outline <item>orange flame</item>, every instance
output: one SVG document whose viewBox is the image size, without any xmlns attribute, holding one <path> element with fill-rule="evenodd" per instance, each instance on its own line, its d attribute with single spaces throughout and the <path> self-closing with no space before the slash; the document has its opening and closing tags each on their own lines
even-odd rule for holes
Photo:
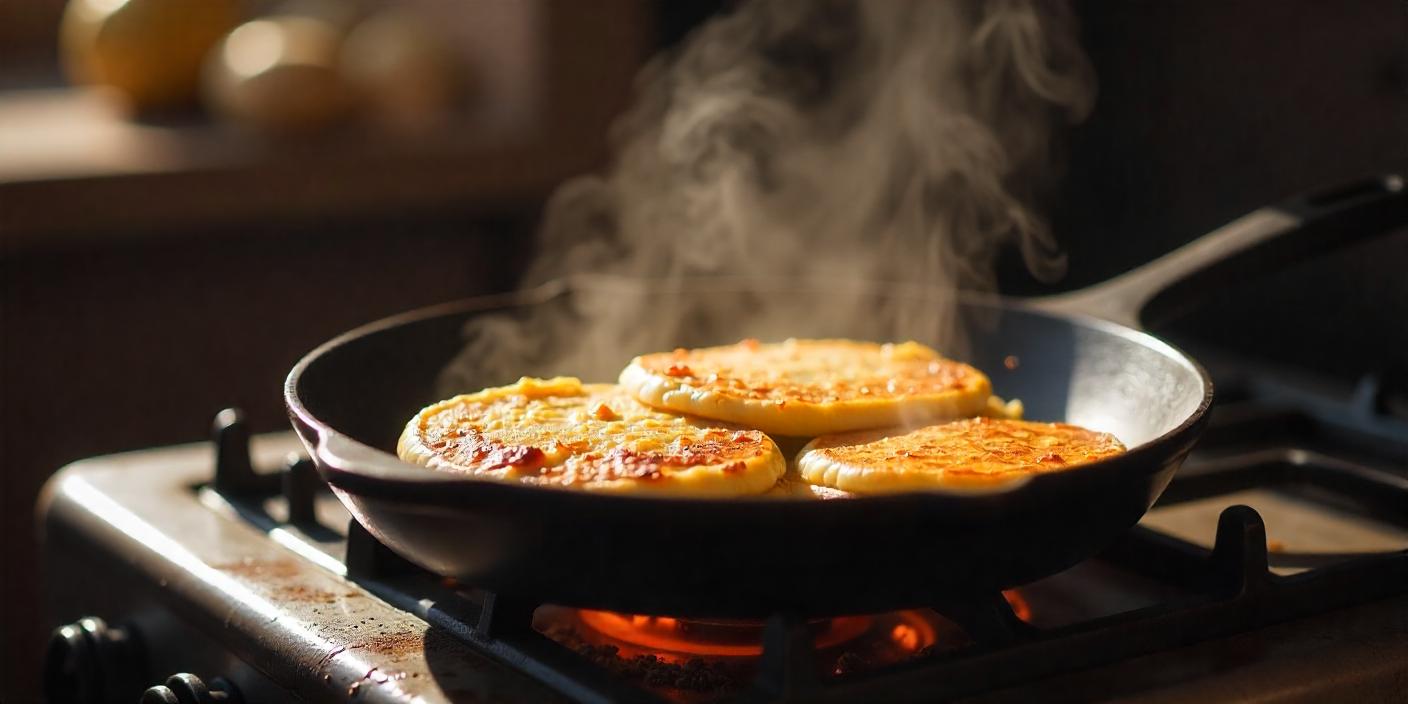
<svg viewBox="0 0 1408 704">
<path fill-rule="evenodd" d="M 599 633 L 624 643 L 648 650 L 672 653 L 734 657 L 758 656 L 762 653 L 761 634 L 764 623 L 745 621 L 692 621 L 663 616 L 628 614 L 586 609 L 581 609 L 576 613 L 584 624 Z M 814 622 L 814 636 L 818 647 L 825 647 L 850 640 L 864 633 L 870 626 L 870 617 L 850 616 Z"/>
<path fill-rule="evenodd" d="M 920 635 L 913 626 L 905 623 L 900 623 L 893 628 L 890 635 L 891 639 L 898 645 L 906 651 L 913 652 L 919 650 Z"/>
<path fill-rule="evenodd" d="M 696 620 L 585 609 L 578 609 L 577 616 L 583 624 L 597 633 L 623 644 L 658 654 L 728 657 L 755 657 L 761 654 L 764 623 L 760 621 Z M 937 633 L 930 618 L 917 611 L 904 611 L 878 616 L 847 616 L 811 621 L 810 625 L 816 647 L 823 649 L 849 642 L 861 637 L 874 627 L 887 628 L 878 632 L 888 635 L 890 641 L 903 652 L 914 653 L 937 642 Z"/>
<path fill-rule="evenodd" d="M 1003 595 L 1019 620 L 1030 623 L 1032 616 L 1032 610 L 1028 601 L 1022 596 L 1018 590 L 1008 590 L 1003 592 Z"/>
</svg>

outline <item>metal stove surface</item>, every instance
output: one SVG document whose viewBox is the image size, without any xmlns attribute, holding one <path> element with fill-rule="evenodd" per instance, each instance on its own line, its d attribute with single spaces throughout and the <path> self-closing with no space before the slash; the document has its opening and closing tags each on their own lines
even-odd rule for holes
<svg viewBox="0 0 1408 704">
<path fill-rule="evenodd" d="M 1144 523 L 1104 556 L 1021 589 L 1033 612 L 1029 623 L 1017 622 L 1009 609 L 966 604 L 945 613 L 960 623 L 976 643 L 925 661 L 850 678 L 813 678 L 794 623 L 770 623 L 757 681 L 741 692 L 747 701 L 953 700 L 991 702 L 1092 700 L 1185 701 L 1402 701 L 1408 684 L 1408 448 L 1394 432 L 1364 438 L 1312 413 L 1259 403 L 1233 403 L 1217 410 L 1207 440 Z M 348 514 L 317 482 L 291 434 L 260 435 L 250 443 L 238 417 L 225 416 L 216 442 L 102 457 L 69 465 L 50 482 L 44 500 L 47 613 L 55 625 L 93 614 L 107 622 L 77 622 L 51 650 L 47 676 L 59 690 L 131 694 L 181 671 L 237 689 L 245 702 L 266 701 L 661 701 L 672 694 L 620 681 L 529 628 L 533 607 L 460 587 L 405 565 L 349 522 Z"/>
<path fill-rule="evenodd" d="M 97 458 L 67 467 L 46 489 L 44 528 L 47 611 L 69 619 L 92 613 L 139 636 L 144 661 L 138 679 L 151 686 L 174 672 L 189 672 L 204 678 L 223 676 L 238 685 L 246 701 L 345 701 L 352 697 L 367 701 L 541 701 L 550 694 L 451 638 L 439 637 L 422 619 L 391 606 L 345 578 L 341 560 L 307 550 L 306 545 L 341 541 L 337 534 L 288 528 L 267 530 L 249 522 L 211 492 L 195 489 L 210 480 L 214 465 L 210 445 L 199 444 Z M 255 437 L 251 449 L 257 467 L 277 467 L 300 446 L 291 433 Z M 325 518 L 341 509 L 334 499 L 317 500 Z"/>
</svg>

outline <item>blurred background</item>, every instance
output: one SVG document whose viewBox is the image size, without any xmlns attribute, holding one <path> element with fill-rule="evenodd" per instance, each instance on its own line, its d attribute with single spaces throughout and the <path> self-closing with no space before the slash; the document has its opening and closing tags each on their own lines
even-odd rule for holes
<svg viewBox="0 0 1408 704">
<path fill-rule="evenodd" d="M 646 60 L 731 3 L 720 0 L 290 0 L 26 0 L 0 4 L 0 519 L 5 551 L 0 599 L 15 606 L 3 622 L 2 692 L 32 693 L 44 638 L 33 615 L 38 596 L 33 508 L 45 478 L 68 462 L 98 454 L 202 439 L 219 408 L 241 406 L 257 432 L 287 429 L 279 385 L 293 362 L 319 342 L 365 321 L 439 301 L 512 288 L 530 251 L 537 213 L 556 183 L 604 163 L 608 125 L 630 98 L 632 77 Z M 1256 207 L 1296 193 L 1408 163 L 1408 5 L 1398 0 L 1239 2 L 1074 2 L 1100 85 L 1094 114 L 1069 134 L 1070 167 L 1050 216 L 1070 259 L 1070 274 L 1054 286 L 1029 280 L 1015 260 L 1002 264 L 1004 292 L 1030 294 L 1087 285 L 1146 261 Z M 1407 301 L 1408 238 L 1401 232 L 1308 268 L 1254 283 L 1211 316 L 1194 314 L 1170 328 L 1169 335 L 1223 335 L 1222 344 L 1260 347 L 1280 361 L 1351 379 L 1366 366 L 1342 351 L 1368 348 L 1374 368 L 1401 369 L 1407 356 L 1401 312 Z M 1283 318 L 1266 320 L 1266 302 L 1282 302 Z M 1307 338 L 1338 340 L 1340 346 L 1296 344 Z M 1314 320 L 1289 331 L 1282 322 Z"/>
</svg>

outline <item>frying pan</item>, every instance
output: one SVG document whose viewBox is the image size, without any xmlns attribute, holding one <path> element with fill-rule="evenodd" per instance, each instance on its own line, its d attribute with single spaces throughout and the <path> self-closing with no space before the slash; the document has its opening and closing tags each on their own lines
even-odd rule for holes
<svg viewBox="0 0 1408 704">
<path fill-rule="evenodd" d="M 1136 523 L 1164 489 L 1201 432 L 1214 391 L 1206 372 L 1185 353 L 1134 327 L 1153 314 L 1165 314 L 1228 281 L 1377 232 L 1408 217 L 1401 177 L 1383 177 L 1254 212 L 1159 260 L 1098 286 L 1061 297 L 1024 301 L 964 296 L 959 309 L 972 345 L 966 359 L 990 374 L 997 394 L 1023 400 L 1029 418 L 1063 420 L 1113 432 L 1131 448 L 1127 453 L 1070 471 L 1040 475 L 996 491 L 964 494 L 921 492 L 826 501 L 672 498 L 601 495 L 468 479 L 404 464 L 393 454 L 398 433 L 417 410 L 438 399 L 437 374 L 463 347 L 462 329 L 476 315 L 530 312 L 534 307 L 567 306 L 582 296 L 643 296 L 662 305 L 700 296 L 745 306 L 751 287 L 726 282 L 655 285 L 584 276 L 529 291 L 452 303 L 393 317 L 344 334 L 309 353 L 290 373 L 284 390 L 292 421 L 324 478 L 360 523 L 393 551 L 424 568 L 493 591 L 540 602 L 634 612 L 694 616 L 762 617 L 785 610 L 797 614 L 864 613 L 974 598 L 1053 574 L 1096 554 Z M 838 295 L 834 289 L 780 284 L 766 294 L 774 304 L 812 311 Z M 925 297 L 911 289 L 879 287 L 859 292 L 882 305 L 924 305 Z M 777 330 L 776 336 L 846 335 L 841 321 L 820 321 L 805 329 Z M 685 346 L 735 341 L 737 331 L 715 330 L 715 338 L 678 340 Z M 621 350 L 621 363 L 644 350 Z"/>
</svg>

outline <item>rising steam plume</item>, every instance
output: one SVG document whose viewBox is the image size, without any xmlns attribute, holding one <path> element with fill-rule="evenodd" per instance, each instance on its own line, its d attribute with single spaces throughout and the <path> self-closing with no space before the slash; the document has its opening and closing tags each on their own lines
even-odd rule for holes
<svg viewBox="0 0 1408 704">
<path fill-rule="evenodd" d="M 1094 79 L 1066 5 L 1050 0 L 755 0 L 701 28 L 674 51 L 653 61 L 639 77 L 636 103 L 613 127 L 614 160 L 606 174 L 582 177 L 562 186 L 548 204 L 525 286 L 588 272 L 686 286 L 699 277 L 730 276 L 733 294 L 709 297 L 645 295 L 628 283 L 524 315 L 481 318 L 466 329 L 467 347 L 443 377 L 447 393 L 512 380 L 524 374 L 566 373 L 607 380 L 636 353 L 751 336 L 767 340 L 825 332 L 879 340 L 918 339 L 956 348 L 955 291 L 993 289 L 995 256 L 1004 245 L 1018 246 L 1032 275 L 1048 280 L 1062 275 L 1065 263 L 1036 208 L 1055 175 L 1060 129 L 1085 117 L 1094 99 Z M 924 304 L 882 304 L 852 287 L 862 280 L 922 288 Z M 797 281 L 816 282 L 830 290 L 824 301 L 772 295 L 766 289 Z"/>
</svg>

